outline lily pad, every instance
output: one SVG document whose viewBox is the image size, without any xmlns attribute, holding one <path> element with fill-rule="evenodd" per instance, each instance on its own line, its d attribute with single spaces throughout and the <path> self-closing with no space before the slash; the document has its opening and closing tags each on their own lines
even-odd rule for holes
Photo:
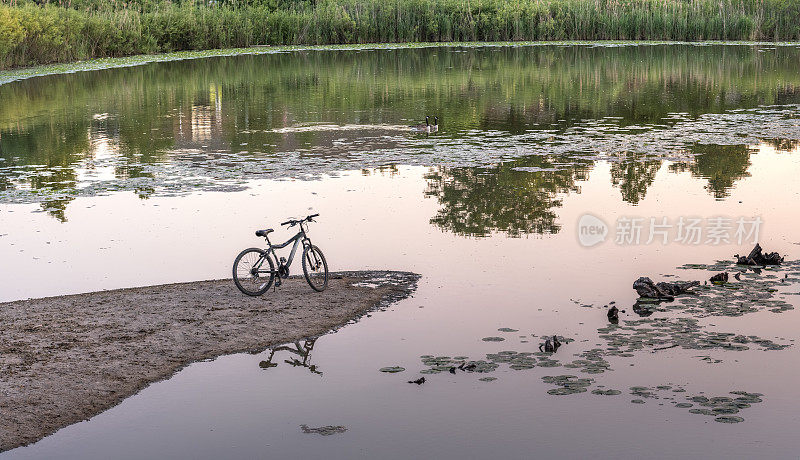
<svg viewBox="0 0 800 460">
<path fill-rule="evenodd" d="M 618 395 L 622 394 L 622 392 L 618 390 L 612 389 L 606 390 L 596 389 L 592 391 L 592 394 L 601 395 L 611 396 L 612 395 Z"/>
<path fill-rule="evenodd" d="M 380 372 L 391 373 L 397 373 L 405 371 L 405 368 L 398 366 L 387 366 L 389 367 L 384 367 L 380 369 Z"/>
<path fill-rule="evenodd" d="M 715 415 L 713 411 L 709 409 L 694 408 L 689 410 L 690 413 L 704 415 Z"/>
<path fill-rule="evenodd" d="M 722 423 L 739 423 L 744 421 L 745 420 L 741 417 L 735 416 L 720 416 L 715 418 L 715 421 Z"/>
</svg>

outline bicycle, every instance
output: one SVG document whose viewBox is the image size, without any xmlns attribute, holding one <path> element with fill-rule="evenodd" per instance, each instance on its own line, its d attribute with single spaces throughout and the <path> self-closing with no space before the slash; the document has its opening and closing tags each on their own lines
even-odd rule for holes
<svg viewBox="0 0 800 460">
<path fill-rule="evenodd" d="M 277 367 L 279 364 L 272 361 L 276 352 L 281 351 L 287 351 L 301 357 L 302 361 L 294 357 L 284 360 L 285 363 L 295 367 L 303 367 L 307 368 L 314 374 L 322 375 L 324 373 L 318 370 L 317 365 L 309 363 L 310 353 L 313 349 L 316 339 L 306 339 L 301 347 L 299 341 L 294 341 L 294 348 L 287 346 L 279 346 L 271 349 L 269 357 L 265 360 L 259 362 L 259 368 L 266 369 Z"/>
<path fill-rule="evenodd" d="M 328 266 L 322 251 L 316 246 L 312 244 L 310 239 L 307 235 L 305 226 L 320 214 L 314 214 L 298 220 L 294 219 L 282 223 L 290 228 L 299 225 L 300 229 L 297 234 L 282 244 L 274 245 L 270 242 L 268 235 L 274 231 L 270 228 L 256 231 L 256 236 L 265 238 L 267 243 L 267 249 L 251 248 L 243 250 L 236 258 L 233 265 L 233 279 L 238 289 L 243 293 L 250 296 L 259 296 L 265 293 L 274 283 L 276 288 L 282 284 L 282 279 L 288 278 L 289 270 L 299 244 L 303 245 L 302 265 L 305 279 L 314 291 L 321 292 L 327 288 L 328 282 Z M 288 261 L 284 257 L 278 258 L 275 249 L 281 249 L 294 242 Z"/>
</svg>

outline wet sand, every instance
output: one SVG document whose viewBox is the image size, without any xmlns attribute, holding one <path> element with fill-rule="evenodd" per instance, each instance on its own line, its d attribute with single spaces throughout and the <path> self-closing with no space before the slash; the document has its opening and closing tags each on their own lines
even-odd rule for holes
<svg viewBox="0 0 800 460">
<path fill-rule="evenodd" d="M 261 351 L 270 346 L 309 337 L 315 337 L 337 328 L 376 308 L 384 307 L 411 294 L 415 288 L 419 275 L 403 272 L 340 272 L 332 276 L 327 290 L 322 293 L 313 292 L 303 278 L 290 278 L 279 288 L 260 297 L 248 297 L 238 291 L 231 280 L 201 281 L 0 303 L 0 451 L 30 444 L 66 426 L 89 418 L 119 403 L 151 383 L 167 378 L 190 363 L 232 353 Z"/>
</svg>

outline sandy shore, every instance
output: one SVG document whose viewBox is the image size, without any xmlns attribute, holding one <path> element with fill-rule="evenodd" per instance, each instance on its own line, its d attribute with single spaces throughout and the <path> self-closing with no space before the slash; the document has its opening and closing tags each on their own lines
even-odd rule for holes
<svg viewBox="0 0 800 460">
<path fill-rule="evenodd" d="M 290 278 L 277 291 L 255 298 L 242 295 L 229 280 L 193 282 L 0 303 L 0 443 L 0 452 L 32 443 L 63 427 L 89 418 L 117 404 L 149 384 L 167 378 L 191 362 L 243 351 L 260 351 L 272 345 L 320 335 L 341 326 L 374 308 L 379 308 L 411 295 L 419 275 L 402 272 L 342 272 L 334 275 L 324 293 L 313 292 L 303 278 Z"/>
</svg>

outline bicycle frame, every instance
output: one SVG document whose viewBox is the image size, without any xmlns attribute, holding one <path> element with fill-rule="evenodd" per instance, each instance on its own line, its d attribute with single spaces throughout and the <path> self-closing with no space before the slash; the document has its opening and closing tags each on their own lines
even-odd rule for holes
<svg viewBox="0 0 800 460">
<path fill-rule="evenodd" d="M 301 242 L 304 248 L 311 245 L 311 240 L 307 235 L 302 223 L 300 223 L 300 229 L 297 234 L 282 244 L 272 244 L 270 241 L 268 236 L 265 237 L 268 245 L 265 255 L 267 258 L 271 254 L 276 264 L 276 269 L 280 268 L 280 262 L 274 249 L 281 249 L 287 247 L 289 244 L 294 243 L 288 259 L 285 264 L 285 267 L 290 267 L 296 254 L 298 246 Z M 258 264 L 259 269 L 261 264 Z"/>
</svg>

